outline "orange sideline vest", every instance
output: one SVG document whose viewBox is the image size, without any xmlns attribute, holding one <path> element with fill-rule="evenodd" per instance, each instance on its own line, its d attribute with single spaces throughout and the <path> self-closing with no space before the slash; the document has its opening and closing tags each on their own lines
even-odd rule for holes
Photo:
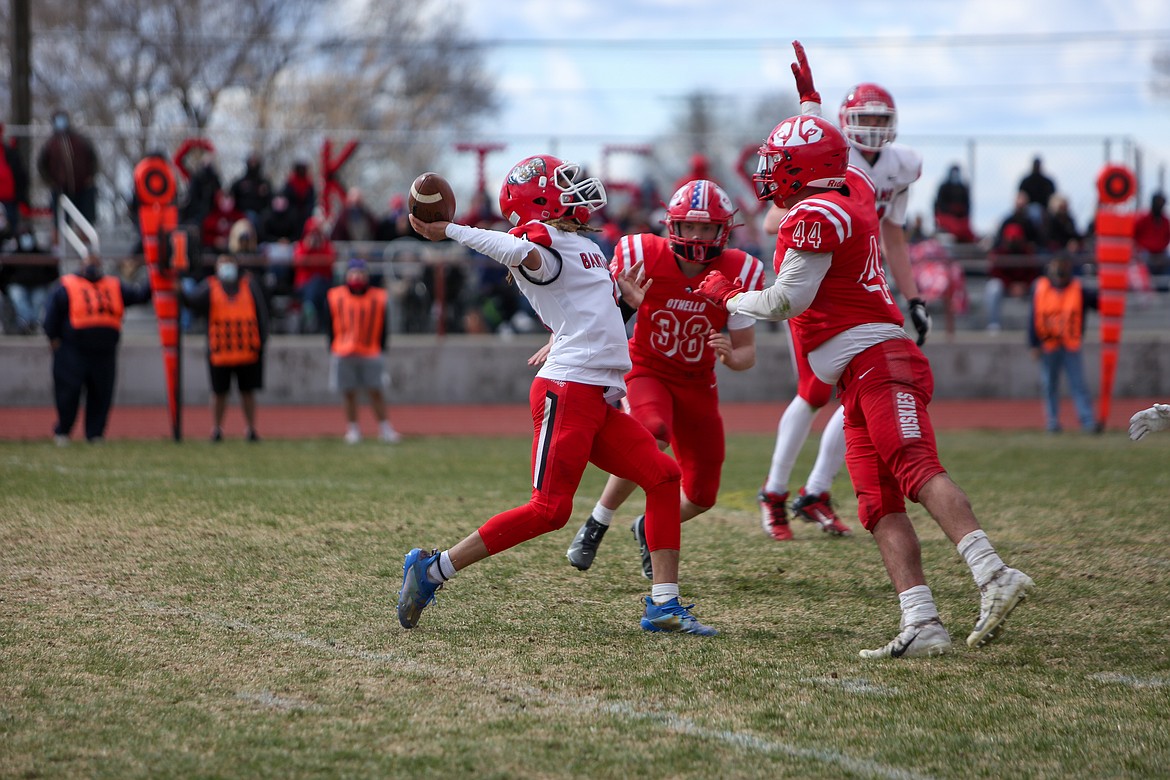
<svg viewBox="0 0 1170 780">
<path fill-rule="evenodd" d="M 218 278 L 209 278 L 210 301 L 208 330 L 209 361 L 214 366 L 236 366 L 254 363 L 260 359 L 261 345 L 257 312 L 249 281 L 247 274 L 240 276 L 238 292 L 233 296 L 229 295 Z"/>
<path fill-rule="evenodd" d="M 124 302 L 122 297 L 120 280 L 116 277 L 105 275 L 95 282 L 91 282 L 76 274 L 69 274 L 62 277 L 61 283 L 66 289 L 69 302 L 69 317 L 71 325 L 74 329 L 105 327 L 121 331 L 124 310 Z"/>
<path fill-rule="evenodd" d="M 1034 294 L 1034 323 L 1036 332 L 1045 352 L 1051 352 L 1062 347 L 1069 351 L 1080 350 L 1082 341 L 1083 294 L 1080 282 L 1074 279 L 1063 290 L 1053 286 L 1047 277 L 1039 277 Z"/>
<path fill-rule="evenodd" d="M 330 289 L 327 295 L 333 330 L 332 353 L 342 357 L 354 356 L 375 357 L 381 353 L 381 336 L 385 321 L 388 297 L 385 290 L 371 286 L 364 295 L 355 295 L 345 285 Z"/>
</svg>

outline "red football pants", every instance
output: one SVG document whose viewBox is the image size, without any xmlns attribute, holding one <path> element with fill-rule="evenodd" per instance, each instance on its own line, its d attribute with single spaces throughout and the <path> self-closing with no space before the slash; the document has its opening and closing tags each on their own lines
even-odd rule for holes
<svg viewBox="0 0 1170 780">
<path fill-rule="evenodd" d="M 863 526 L 871 532 L 878 520 L 885 515 L 905 511 L 905 496 L 916 502 L 919 489 L 932 477 L 945 471 L 939 460 L 934 432 L 927 408 L 933 392 L 933 379 L 927 359 L 910 339 L 892 339 L 864 350 L 849 363 L 838 384 L 845 412 L 846 464 L 859 502 L 858 513 Z"/>
<path fill-rule="evenodd" d="M 606 472 L 635 482 L 646 492 L 646 538 L 650 550 L 680 548 L 679 483 L 682 475 L 673 458 L 659 450 L 655 439 L 641 423 L 605 402 L 604 387 L 537 378 L 530 388 L 530 405 L 534 427 L 532 458 L 533 492 L 528 504 L 495 515 L 480 527 L 479 533 L 490 554 L 496 554 L 542 534 L 562 528 L 571 516 L 574 496 L 588 462 Z"/>
<path fill-rule="evenodd" d="M 725 455 L 725 439 L 714 373 L 686 381 L 667 381 L 657 375 L 641 372 L 636 368 L 627 377 L 629 412 L 646 427 L 657 440 L 669 444 L 681 469 L 683 494 L 698 507 L 712 507 L 716 503 Z"/>
</svg>

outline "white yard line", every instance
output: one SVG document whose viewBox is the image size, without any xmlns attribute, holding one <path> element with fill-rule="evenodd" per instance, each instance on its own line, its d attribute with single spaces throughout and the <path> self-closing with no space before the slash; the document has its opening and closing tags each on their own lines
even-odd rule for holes
<svg viewBox="0 0 1170 780">
<path fill-rule="evenodd" d="M 419 663 L 400 653 L 371 651 L 311 637 L 302 633 L 269 628 L 215 614 L 170 607 L 154 602 L 143 602 L 140 606 L 152 613 L 185 617 L 198 622 L 305 648 L 331 656 L 356 659 L 376 664 L 390 664 L 397 670 L 430 677 L 459 678 L 467 685 L 479 688 L 488 687 L 494 693 L 505 691 L 546 706 L 577 714 L 607 714 L 629 720 L 655 723 L 670 731 L 720 742 L 748 752 L 787 756 L 835 767 L 858 775 L 895 780 L 929 780 L 930 776 L 864 759 L 855 758 L 836 750 L 821 748 L 807 748 L 758 736 L 752 733 L 708 728 L 680 715 L 667 711 L 647 709 L 630 702 L 598 700 L 594 697 L 559 695 L 504 679 L 485 680 L 482 671 L 439 667 L 432 658 L 425 663 Z M 881 689 L 883 695 L 889 695 L 891 689 Z"/>
</svg>

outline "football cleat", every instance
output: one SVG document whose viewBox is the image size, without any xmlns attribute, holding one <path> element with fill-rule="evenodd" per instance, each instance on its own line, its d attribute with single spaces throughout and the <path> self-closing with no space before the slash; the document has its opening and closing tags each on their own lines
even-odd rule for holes
<svg viewBox="0 0 1170 780">
<path fill-rule="evenodd" d="M 717 635 L 718 631 L 699 622 L 689 611 L 695 605 L 682 606 L 676 597 L 661 605 L 654 604 L 651 597 L 646 597 L 644 614 L 640 622 L 642 628 L 649 632 L 660 632 L 683 633 L 707 636 Z"/>
<path fill-rule="evenodd" d="M 608 525 L 603 525 L 590 516 L 577 533 L 567 551 L 566 556 L 571 564 L 580 571 L 588 570 L 592 564 L 601 540 L 608 529 Z"/>
<path fill-rule="evenodd" d="M 761 511 L 763 530 L 778 541 L 790 541 L 793 537 L 787 514 L 786 503 L 789 493 L 774 493 L 761 490 L 757 497 Z"/>
<path fill-rule="evenodd" d="M 631 530 L 640 547 L 641 557 L 641 567 L 643 576 L 649 580 L 653 581 L 653 574 L 651 556 L 645 534 L 645 515 L 641 515 L 636 518 L 631 526 Z"/>
<path fill-rule="evenodd" d="M 884 647 L 872 650 L 862 649 L 859 654 L 861 658 L 870 659 L 927 657 L 941 655 L 951 651 L 951 640 L 945 628 L 937 618 L 920 624 L 903 627 L 899 634 Z"/>
<path fill-rule="evenodd" d="M 802 488 L 797 499 L 793 503 L 792 508 L 794 515 L 801 517 L 804 521 L 818 524 L 824 532 L 839 536 L 847 536 L 851 534 L 850 530 L 840 519 L 836 514 L 832 506 L 829 493 L 809 494 Z"/>
<path fill-rule="evenodd" d="M 1005 566 L 995 574 L 991 580 L 981 588 L 981 607 L 980 616 L 973 630 L 967 639 L 967 645 L 973 648 L 985 645 L 995 640 L 1000 634 L 1007 618 L 1017 605 L 1025 599 L 1034 586 L 1033 580 L 1022 572 Z"/>
<path fill-rule="evenodd" d="M 439 551 L 434 549 L 428 557 L 420 548 L 414 548 L 407 553 L 404 561 L 402 585 L 398 594 L 397 611 L 400 624 L 405 628 L 409 629 L 416 626 L 423 609 L 434 600 L 436 592 L 442 588 L 442 583 L 436 584 L 429 581 L 426 572 L 431 563 L 439 559 Z"/>
</svg>

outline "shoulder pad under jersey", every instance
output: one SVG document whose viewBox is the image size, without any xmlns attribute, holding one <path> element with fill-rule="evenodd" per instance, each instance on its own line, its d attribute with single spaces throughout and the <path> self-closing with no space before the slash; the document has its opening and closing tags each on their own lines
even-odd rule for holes
<svg viewBox="0 0 1170 780">
<path fill-rule="evenodd" d="M 922 158 L 916 151 L 908 147 L 896 143 L 885 146 L 882 152 L 883 156 L 889 156 L 895 164 L 893 168 L 893 175 L 896 185 L 908 185 L 916 181 L 921 177 L 922 167 Z"/>
<path fill-rule="evenodd" d="M 842 205 L 843 197 L 834 193 L 806 198 L 793 206 L 783 220 L 778 231 L 778 242 L 788 248 L 815 253 L 832 252 L 853 233 L 853 217 L 849 210 Z"/>
<path fill-rule="evenodd" d="M 512 228 L 509 233 L 518 238 L 524 239 L 534 244 L 547 248 L 552 248 L 552 237 L 546 224 L 539 222 L 531 222 Z"/>
</svg>

